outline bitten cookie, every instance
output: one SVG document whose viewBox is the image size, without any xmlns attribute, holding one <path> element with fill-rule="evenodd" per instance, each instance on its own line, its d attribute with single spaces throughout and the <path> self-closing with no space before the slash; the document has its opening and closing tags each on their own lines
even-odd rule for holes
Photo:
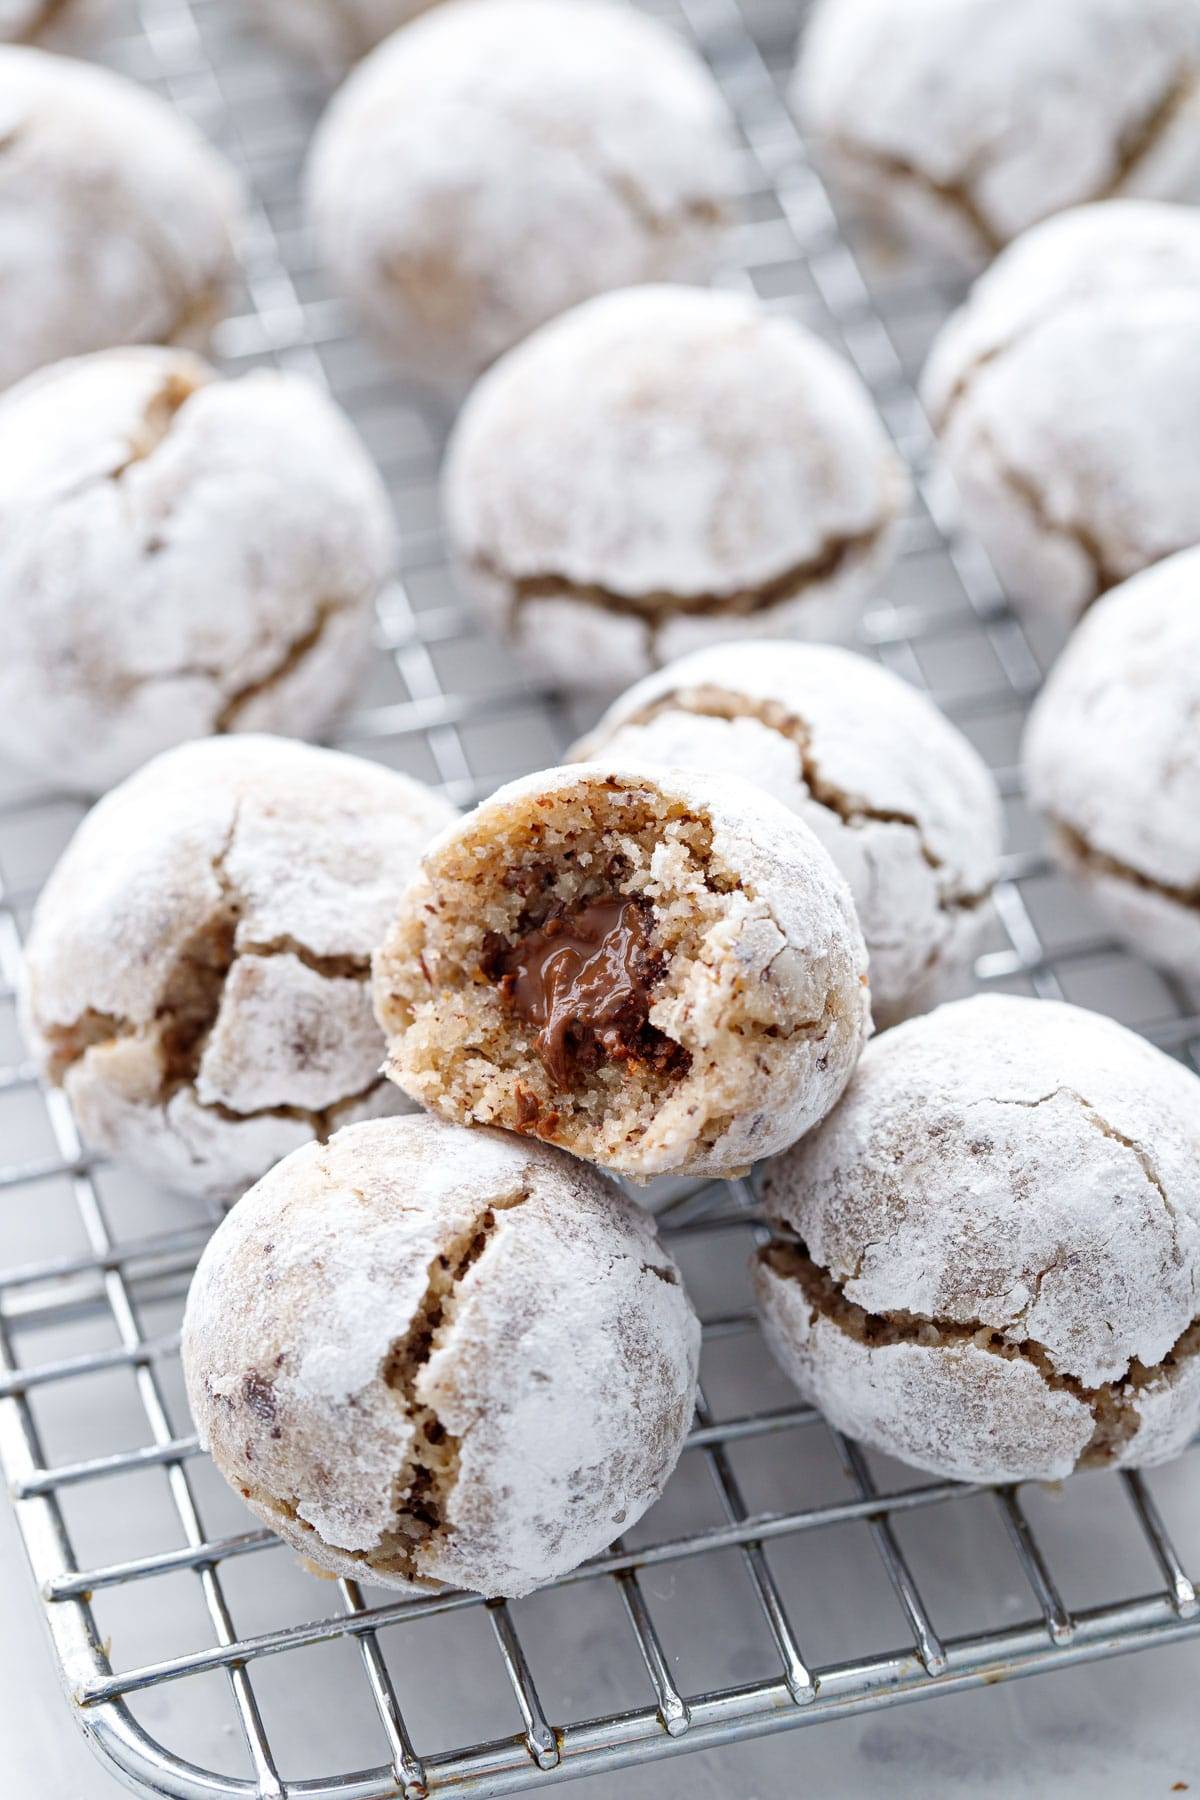
<svg viewBox="0 0 1200 1800">
<path fill-rule="evenodd" d="M 1015 601 L 1066 626 L 1101 592 L 1172 552 L 1200 540 L 1200 214 L 1194 208 L 1128 200 L 1080 209 L 1038 226 L 1011 247 L 981 279 L 935 343 L 922 380 L 922 393 L 960 497 L 966 524 L 981 537 Z"/>
<path fill-rule="evenodd" d="M 1058 1479 L 1078 1467 L 1151 1465 L 1181 1452 L 1200 1424 L 1200 1085 L 1192 1073 L 1108 1018 L 1052 1002 L 991 995 L 955 1003 L 886 1034 L 869 1047 L 842 1103 L 822 1127 L 763 1173 L 761 1202 L 779 1235 L 756 1255 L 754 1278 L 767 1338 L 785 1370 L 838 1428 L 919 1468 L 965 1480 Z"/>
<path fill-rule="evenodd" d="M 240 199 L 234 174 L 187 120 L 154 96 L 107 70 L 26 47 L 0 46 L 0 224 L 0 386 L 6 386 L 48 362 L 113 345 L 168 342 L 202 346 L 222 313 L 233 266 L 233 237 Z"/>
<path fill-rule="evenodd" d="M 430 846 L 375 962 L 375 1010 L 389 1041 L 388 1072 L 414 1099 L 457 1123 L 500 1125 L 557 1143 L 576 1155 L 638 1178 L 670 1173 L 724 1174 L 788 1144 L 825 1114 L 843 1089 L 870 1028 L 865 949 L 847 888 L 811 831 L 770 796 L 739 780 L 607 763 L 548 771 L 511 783 Z"/>
<path fill-rule="evenodd" d="M 0 664 L 0 748 L 56 785 L 99 792 L 162 749 L 196 735 L 258 729 L 308 736 L 327 724 L 357 683 L 369 645 L 374 600 L 392 565 L 393 525 L 387 494 L 365 450 L 339 409 L 307 378 L 264 370 L 227 382 L 186 351 L 129 348 L 70 361 L 33 376 L 0 399 L 0 615 L 5 645 Z"/>
<path fill-rule="evenodd" d="M 211 1197 L 233 1196 L 289 1150 L 356 1118 L 397 1109 L 397 1091 L 379 1075 L 384 1046 L 372 1015 L 368 961 L 427 840 L 454 815 L 453 808 L 415 781 L 365 760 L 284 740 L 249 736 L 188 744 L 158 758 L 99 803 L 80 826 L 42 892 L 27 938 L 23 1007 L 27 1036 L 44 1074 L 65 1088 L 89 1143 L 174 1188 Z"/>
<path fill-rule="evenodd" d="M 904 235 L 976 264 L 989 258 L 1026 228 L 1055 211 L 1116 195 L 1172 196 L 1186 191 L 1200 166 L 1200 18 L 1191 0 L 948 0 L 818 0 L 802 46 L 792 92 L 800 117 L 830 173 L 879 218 Z"/>
<path fill-rule="evenodd" d="M 461 383 L 537 326 L 591 295 L 639 281 L 705 278 L 717 259 L 728 220 L 736 166 L 727 109 L 704 65 L 674 34 L 632 8 L 592 0 L 451 0 L 403 29 L 371 55 L 340 89 L 318 131 L 309 165 L 309 195 L 320 248 L 338 283 L 398 360 L 419 376 Z"/>
<path fill-rule="evenodd" d="M 618 687 L 684 650 L 753 633 L 845 638 L 853 634 L 862 600 L 891 555 L 891 528 L 908 499 L 910 484 L 854 371 L 810 332 L 737 294 L 664 286 L 637 288 L 596 299 L 548 325 L 482 379 L 464 408 L 448 452 L 442 490 L 450 541 L 464 584 L 493 628 L 507 636 L 537 675 L 568 687 Z"/>
<path fill-rule="evenodd" d="M 1116 589 L 1091 611 L 1074 633 L 1031 714 L 1023 748 L 1029 798 L 1046 816 L 1055 850 L 1128 945 L 1151 960 L 1192 978 L 1200 976 L 1200 580 L 1200 548 L 1171 557 Z"/>
<path fill-rule="evenodd" d="M 188 1299 L 182 1343 L 189 1398 L 201 1440 L 255 1513 L 324 1570 L 411 1590 L 449 1585 L 515 1597 L 566 1573 L 634 1524 L 665 1488 L 691 1421 L 701 1331 L 673 1264 L 643 1212 L 599 1176 L 548 1148 L 492 1132 L 464 1133 L 428 1117 L 362 1123 L 296 1152 L 271 1171 L 226 1217 L 201 1258 Z"/>
<path fill-rule="evenodd" d="M 870 957 L 871 1004 L 877 1026 L 934 1004 L 966 972 L 998 866 L 1002 826 L 998 794 L 990 772 L 963 736 L 916 689 L 865 658 L 826 646 L 764 641 L 724 645 L 682 659 L 628 690 L 572 753 L 587 759 L 647 762 L 744 776 L 773 794 L 810 826 L 849 883 Z"/>
<path fill-rule="evenodd" d="M 435 0 L 255 0 L 246 9 L 276 37 L 331 77 L 337 77 L 397 29 L 425 10 Z"/>
</svg>

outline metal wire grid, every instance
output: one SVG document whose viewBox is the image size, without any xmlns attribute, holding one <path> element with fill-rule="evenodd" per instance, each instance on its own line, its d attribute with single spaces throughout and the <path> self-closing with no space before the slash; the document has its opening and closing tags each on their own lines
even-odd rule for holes
<svg viewBox="0 0 1200 1800">
<path fill-rule="evenodd" d="M 256 1567 L 276 1541 L 265 1529 L 206 1529 L 199 1509 L 197 1447 L 171 1391 L 179 1334 L 149 1329 L 146 1316 L 180 1304 L 211 1218 L 164 1230 L 129 1230 L 102 1167 L 89 1159 L 63 1095 L 42 1089 L 12 1030 L 0 1034 L 0 1101 L 36 1110 L 45 1151 L 0 1166 L 2 1261 L 12 1253 L 12 1220 L 52 1189 L 63 1193 L 81 1249 L 31 1258 L 0 1273 L 0 1453 L 75 1715 L 109 1762 L 139 1791 L 184 1796 L 406 1796 L 495 1794 L 1200 1633 L 1200 1604 L 1147 1483 L 1138 1473 L 1097 1478 L 1123 1490 L 1162 1582 L 1145 1594 L 1069 1609 L 1019 1491 L 922 1481 L 868 1457 L 799 1402 L 727 1412 L 701 1397 L 685 1461 L 707 1464 L 720 1511 L 714 1519 L 662 1533 L 651 1514 L 635 1545 L 620 1544 L 558 1585 L 613 1584 L 644 1672 L 639 1704 L 550 1719 L 511 1606 L 457 1593 L 396 1602 L 339 1581 L 337 1602 L 316 1619 L 239 1632 L 228 1588 L 242 1558 Z M 308 262 L 296 193 L 296 170 L 320 97 L 244 35 L 222 0 L 144 0 L 128 31 L 109 45 L 111 59 L 195 114 L 246 172 L 252 203 L 243 301 L 217 346 L 233 370 L 267 359 L 325 379 L 364 429 L 392 484 L 404 530 L 402 580 L 381 607 L 378 694 L 346 724 L 338 742 L 414 770 L 467 802 L 519 767 L 550 761 L 570 722 L 551 698 L 531 692 L 494 648 L 482 642 L 448 587 L 431 501 L 444 418 L 434 403 L 404 391 L 380 369 Z M 833 336 L 866 377 L 921 486 L 890 601 L 870 614 L 864 636 L 883 661 L 928 688 L 989 753 L 1015 802 L 1014 727 L 1040 676 L 1036 656 L 978 552 L 945 530 L 910 369 L 947 301 L 909 271 L 855 259 L 779 95 L 796 25 L 794 8 L 768 0 L 664 0 L 658 9 L 691 31 L 734 104 L 746 141 L 746 223 L 728 277 Z M 356 1644 L 388 1760 L 360 1771 L 285 1779 L 255 1691 L 267 1662 L 338 1640 Z M 980 1496 L 998 1511 L 1028 1589 L 1021 1619 L 945 1638 L 900 1541 L 906 1520 Z M 901 1646 L 816 1665 L 772 1565 L 776 1548 L 818 1532 L 836 1566 L 848 1525 L 868 1531 L 899 1608 Z M 646 1580 L 668 1566 L 704 1588 L 724 1552 L 736 1557 L 771 1647 L 772 1672 L 756 1681 L 684 1692 L 675 1645 L 660 1633 Z M 406 1690 L 392 1670 L 422 1653 L 422 1622 L 473 1610 L 487 1619 L 515 1707 L 514 1729 L 479 1742 L 466 1694 L 450 1747 L 424 1752 L 406 1723 Z M 1090 970 L 1111 992 L 1129 966 L 1099 934 L 1045 941 L 1039 890 L 1045 867 L 1036 849 L 1010 854 L 996 900 L 996 930 L 977 977 L 1046 996 L 1098 999 L 1078 986 Z M 211 1643 L 115 1667 L 95 1617 L 106 1593 L 193 1573 L 201 1592 Z M 224 1672 L 247 1756 L 244 1775 L 202 1768 L 154 1737 L 134 1712 L 161 1685 Z M 127 1520 L 123 1555 L 81 1567 L 65 1517 L 73 1491 L 147 1470 L 166 1483 L 178 1542 L 147 1552 L 136 1510 Z M 132 1379 L 142 1422 L 136 1447 L 47 1460 L 38 1413 L 42 1398 L 114 1372 Z M 0 801 L 0 1007 L 12 1013 L 22 926 L 37 885 L 12 873 L 31 826 L 48 821 L 60 840 L 77 815 L 52 795 L 18 788 Z M 708 1184 L 676 1193 L 662 1217 L 675 1251 L 719 1243 L 722 1264 L 738 1265 L 756 1234 L 752 1194 L 745 1184 Z M 1132 1008 L 1153 1040 L 1196 1063 L 1200 1021 L 1183 991 L 1146 975 Z M 775 1438 L 789 1446 L 789 1505 L 766 1511 L 747 1502 L 737 1460 L 744 1447 Z M 100 1317 L 115 1340 L 102 1347 L 38 1357 L 40 1337 Z M 706 1358 L 722 1340 L 757 1341 L 745 1300 L 705 1319 Z M 815 1445 L 833 1442 L 844 1480 L 837 1499 L 805 1498 Z M 936 676 L 955 643 L 974 673 L 947 688 Z M 309 1606 L 329 1591 L 305 1586 Z"/>
</svg>

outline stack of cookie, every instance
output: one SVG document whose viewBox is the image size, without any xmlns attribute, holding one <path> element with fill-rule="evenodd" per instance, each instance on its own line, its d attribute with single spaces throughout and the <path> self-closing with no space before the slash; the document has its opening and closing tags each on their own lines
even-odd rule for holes
<svg viewBox="0 0 1200 1800">
<path fill-rule="evenodd" d="M 198 1266 L 184 1328 L 187 1387 L 200 1436 L 249 1505 L 318 1568 L 400 1587 L 520 1595 L 599 1553 L 661 1495 L 691 1426 L 701 1330 L 650 1213 L 610 1178 L 759 1176 L 766 1226 L 753 1273 L 768 1339 L 799 1386 L 842 1428 L 938 1474 L 1006 1482 L 1173 1456 L 1200 1424 L 1200 1083 L 1114 1023 L 1051 1002 L 962 996 L 1002 860 L 1001 800 L 975 748 L 922 694 L 846 644 L 890 565 L 914 483 L 855 371 L 800 323 L 708 280 L 735 229 L 739 161 L 727 108 L 703 65 L 662 25 L 600 0 L 272 0 L 266 18 L 330 72 L 348 74 L 314 140 L 307 185 L 317 244 L 336 284 L 399 366 L 463 400 L 444 465 L 446 536 L 464 594 L 538 681 L 610 704 L 559 765 L 508 784 L 466 815 L 410 777 L 313 744 L 355 690 L 393 555 L 388 494 L 353 426 L 307 377 L 265 369 L 228 381 L 200 358 L 233 280 L 241 203 L 231 171 L 167 108 L 116 77 L 24 46 L 1 48 L 0 618 L 0 747 L 48 781 L 99 798 L 44 889 L 26 940 L 24 1023 L 45 1080 L 63 1086 L 91 1145 L 171 1188 L 232 1206 Z M 1048 30 L 1033 0 L 819 0 L 794 87 L 817 152 L 884 226 L 993 263 L 930 354 L 923 394 L 963 510 L 1027 617 L 1068 626 L 1097 599 L 1033 713 L 1028 784 L 1061 851 L 1132 943 L 1185 975 L 1200 973 L 1200 692 L 1200 221 L 1167 196 L 1200 167 L 1200 26 L 1185 0 L 1064 0 Z"/>
</svg>

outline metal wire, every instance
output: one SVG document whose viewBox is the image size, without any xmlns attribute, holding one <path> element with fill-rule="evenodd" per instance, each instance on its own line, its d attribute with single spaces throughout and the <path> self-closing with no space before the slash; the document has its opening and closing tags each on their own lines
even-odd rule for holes
<svg viewBox="0 0 1200 1800">
<path fill-rule="evenodd" d="M 555 1720 L 542 1701 L 514 1608 L 458 1593 L 370 1604 L 355 1581 L 313 1590 L 313 1604 L 339 1596 L 318 1618 L 239 1633 L 226 1591 L 232 1573 L 258 1570 L 277 1540 L 266 1530 L 206 1531 L 196 1494 L 196 1438 L 174 1424 L 164 1379 L 178 1353 L 178 1331 L 146 1328 L 150 1310 L 181 1308 L 188 1276 L 213 1220 L 143 1233 L 112 1223 L 102 1171 L 87 1155 L 62 1095 L 45 1091 L 20 1051 L 0 1065 L 0 1100 L 35 1110 L 47 1149 L 0 1166 L 0 1454 L 74 1711 L 99 1751 L 139 1791 L 188 1797 L 247 1796 L 340 1800 L 511 1793 L 556 1780 L 1117 1653 L 1200 1632 L 1200 1603 L 1145 1476 L 1109 1476 L 1162 1579 L 1159 1589 L 1069 1609 L 1019 1491 L 877 1478 L 869 1458 L 798 1401 L 722 1414 L 702 1398 L 681 1471 L 698 1459 L 711 1476 L 719 1517 L 697 1506 L 684 1529 L 656 1533 L 652 1513 L 635 1545 L 620 1543 L 558 1585 L 602 1584 L 618 1595 L 643 1703 L 619 1712 L 585 1705 Z M 462 803 L 555 751 L 568 726 L 554 702 L 506 672 L 448 586 L 431 498 L 446 421 L 435 402 L 404 390 L 376 363 L 310 263 L 297 196 L 297 169 L 322 96 L 250 37 L 228 0 L 145 0 L 105 50 L 109 59 L 192 113 L 244 171 L 251 204 L 243 301 L 217 346 L 231 372 L 267 360 L 323 379 L 366 431 L 395 494 L 404 530 L 401 578 L 380 611 L 380 696 L 347 720 L 337 742 L 421 773 Z M 823 331 L 857 364 L 919 480 L 892 599 L 868 616 L 864 642 L 884 663 L 926 688 L 990 750 L 1003 790 L 1018 804 L 1011 730 L 1039 680 L 1038 660 L 976 547 L 955 538 L 929 470 L 929 432 L 911 387 L 912 357 L 946 310 L 950 290 L 859 257 L 838 223 L 780 96 L 797 20 L 782 0 L 663 0 L 656 9 L 692 35 L 728 94 L 744 134 L 746 223 L 726 278 Z M 272 1661 L 337 1642 L 355 1645 L 390 1760 L 374 1768 L 280 1776 L 289 1752 L 269 1735 L 255 1685 Z M 943 1637 L 897 1530 L 928 1510 L 994 1502 L 1029 1589 L 1029 1616 L 1015 1623 Z M 853 1659 L 818 1663 L 791 1616 L 771 1549 L 818 1537 L 830 1562 L 848 1577 L 852 1528 L 869 1535 L 911 1641 Z M 456 1744 L 423 1751 L 390 1655 L 401 1641 L 419 1647 L 432 1622 L 483 1607 L 513 1702 L 512 1732 L 478 1741 L 469 1690 L 458 1707 Z M 655 1618 L 654 1574 L 713 1570 L 722 1554 L 739 1561 L 773 1654 L 774 1671 L 756 1681 L 686 1692 L 679 1675 L 679 1649 Z M 1038 925 L 1040 854 L 1011 854 L 996 899 L 996 932 L 976 976 L 1047 997 L 1073 996 L 1082 971 L 1129 966 L 1103 937 L 1085 930 L 1047 942 Z M 96 1623 L 97 1596 L 193 1575 L 199 1587 L 212 1642 L 114 1666 Z M 207 1675 L 226 1680 L 245 1749 L 244 1775 L 202 1768 L 151 1735 L 132 1709 L 136 1697 Z M 181 1542 L 149 1550 L 133 1507 L 118 1557 L 80 1567 L 65 1520 L 69 1492 L 149 1470 L 164 1483 Z M 47 1459 L 37 1416 L 43 1399 L 120 1370 L 133 1380 L 142 1417 L 141 1442 Z M 11 1007 L 18 981 L 21 925 L 37 885 L 8 875 L 13 845 L 63 804 L 49 793 L 21 791 L 0 801 L 0 1009 Z M 756 1234 L 752 1197 L 743 1184 L 708 1183 L 679 1195 L 662 1219 L 677 1248 L 721 1242 L 723 1265 L 739 1267 Z M 6 1203 L 66 1184 L 83 1247 L 15 1262 Z M 734 1463 L 746 1447 L 782 1439 L 795 1446 L 787 1507 L 753 1511 Z M 1161 1005 L 1135 1021 L 1162 1047 L 1196 1060 L 1200 1021 L 1181 988 L 1160 981 Z M 737 1295 L 705 1320 L 706 1349 L 734 1339 L 765 1359 L 753 1317 Z M 112 1328 L 103 1347 L 36 1355 L 40 1336 L 100 1318 Z M 832 1442 L 846 1477 L 842 1498 L 817 1498 L 804 1448 Z M 456 689 L 445 670 L 476 647 L 493 673 Z M 936 676 L 957 644 L 958 673 Z"/>
</svg>

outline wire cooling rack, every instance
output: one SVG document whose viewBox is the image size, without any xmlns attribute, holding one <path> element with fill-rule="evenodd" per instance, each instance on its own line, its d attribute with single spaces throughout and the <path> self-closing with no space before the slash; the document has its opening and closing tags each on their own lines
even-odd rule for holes
<svg viewBox="0 0 1200 1800">
<path fill-rule="evenodd" d="M 0 1451 L 74 1715 L 102 1755 L 138 1791 L 181 1797 L 493 1795 L 1158 1643 L 1200 1631 L 1197 1597 L 1165 1520 L 1200 1533 L 1187 1470 L 1077 1476 L 1060 1491 L 968 1488 L 918 1477 L 833 1433 L 781 1380 L 757 1333 L 742 1269 L 757 1228 L 744 1184 L 709 1184 L 668 1195 L 663 1222 L 705 1320 L 704 1394 L 687 1450 L 662 1502 L 614 1550 L 525 1602 L 491 1605 L 458 1593 L 405 1602 L 349 1581 L 319 1584 L 244 1513 L 196 1449 L 178 1370 L 178 1325 L 189 1273 L 214 1220 L 89 1159 L 62 1095 L 41 1088 L 18 1040 L 13 997 L 22 933 L 37 886 L 80 816 L 78 806 L 8 778 L 0 787 Z M 1007 798 L 1012 842 L 979 981 L 1104 1008 L 1196 1063 L 1200 1022 L 1186 994 L 1114 949 L 1042 862 L 1012 768 L 1022 712 L 1039 679 L 1039 660 L 976 549 L 946 531 L 911 376 L 955 292 L 934 275 L 871 257 L 839 228 L 781 97 L 798 18 L 786 0 L 665 0 L 657 9 L 695 38 L 730 98 L 744 134 L 745 218 L 725 280 L 814 325 L 854 360 L 920 481 L 899 566 L 863 632 L 868 649 L 938 698 L 995 766 Z M 253 204 L 242 295 L 216 346 L 231 371 L 271 361 L 324 379 L 356 419 L 393 489 L 403 536 L 402 579 L 382 605 L 373 685 L 337 742 L 429 779 L 466 803 L 520 770 L 553 762 L 579 719 L 526 685 L 501 651 L 480 638 L 450 586 L 436 524 L 435 473 L 447 418 L 380 366 L 310 261 L 298 201 L 298 168 L 322 94 L 253 33 L 232 0 L 144 0 L 103 46 L 104 57 L 192 114 L 244 171 Z"/>
</svg>

